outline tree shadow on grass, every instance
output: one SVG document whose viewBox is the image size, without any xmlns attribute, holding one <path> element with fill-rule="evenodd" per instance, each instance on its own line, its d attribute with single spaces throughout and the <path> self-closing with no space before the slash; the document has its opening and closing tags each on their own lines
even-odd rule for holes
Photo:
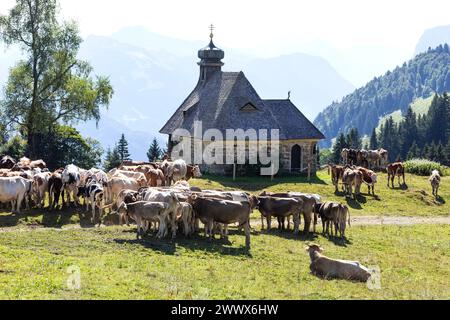
<svg viewBox="0 0 450 320">
<path fill-rule="evenodd" d="M 271 230 L 269 230 L 265 229 L 258 232 L 258 233 L 270 236 L 281 237 L 285 239 L 291 240 L 308 241 L 312 241 L 316 239 L 317 239 L 318 235 L 317 233 L 311 232 L 307 233 L 302 230 L 300 230 L 298 234 L 295 234 L 292 229 L 279 230 L 278 228 L 271 228 Z"/>
<path fill-rule="evenodd" d="M 68 208 L 65 208 L 61 210 L 44 210 L 42 220 L 42 226 L 49 228 L 61 228 L 66 225 L 71 223 L 73 216 L 78 216 L 80 220 L 80 224 L 83 228 L 83 217 L 82 213 L 77 210 Z"/>
<path fill-rule="evenodd" d="M 70 224 L 78 224 L 83 228 L 87 228 L 94 227 L 90 220 L 91 216 L 90 212 L 85 212 L 83 207 L 72 207 L 64 207 L 60 209 L 58 208 L 51 210 L 47 207 L 43 208 L 34 208 L 30 210 L 22 210 L 20 214 L 4 210 L 0 216 L 0 227 L 14 227 L 22 224 L 25 226 L 40 226 L 46 228 L 60 228 Z M 75 215 L 79 219 L 73 219 Z"/>
<path fill-rule="evenodd" d="M 216 238 L 211 240 L 203 236 L 197 234 L 189 237 L 185 237 L 180 235 L 175 239 L 157 239 L 153 234 L 145 236 L 143 239 L 115 239 L 115 243 L 124 244 L 124 243 L 131 244 L 140 245 L 145 248 L 160 252 L 169 255 L 177 255 L 177 247 L 182 247 L 190 251 L 204 251 L 208 252 L 219 253 L 223 255 L 252 257 L 251 252 L 251 248 L 249 251 L 245 246 L 237 247 L 233 247 L 231 242 Z M 242 235 L 244 237 L 243 232 Z"/>
</svg>

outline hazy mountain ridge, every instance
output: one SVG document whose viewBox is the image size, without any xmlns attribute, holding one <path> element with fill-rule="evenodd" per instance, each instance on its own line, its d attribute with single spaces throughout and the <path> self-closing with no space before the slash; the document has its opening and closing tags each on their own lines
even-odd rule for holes
<svg viewBox="0 0 450 320">
<path fill-rule="evenodd" d="M 114 145 L 122 131 L 130 141 L 130 148 L 133 158 L 144 159 L 149 144 L 153 136 L 157 137 L 161 143 L 165 143 L 166 137 L 158 134 L 159 130 L 194 87 L 198 79 L 197 50 L 206 45 L 206 43 L 199 47 L 188 56 L 183 56 L 183 52 L 187 52 L 186 48 L 182 49 L 180 55 L 174 54 L 168 50 L 161 51 L 159 45 L 155 44 L 155 50 L 150 50 L 148 42 L 144 48 L 131 45 L 132 39 L 125 43 L 116 40 L 120 38 L 115 34 L 114 38 L 90 36 L 86 39 L 80 51 L 80 57 L 89 61 L 93 65 L 95 73 L 109 76 L 116 93 L 108 110 L 103 112 L 98 131 L 92 123 L 78 125 L 81 132 L 98 138 L 105 147 Z M 292 99 L 299 109 L 311 118 L 320 111 L 321 107 L 353 90 L 353 86 L 336 72 L 326 60 L 306 54 L 296 54 L 267 59 L 252 59 L 232 51 L 225 51 L 225 71 L 243 71 L 263 98 L 287 98 L 287 91 L 292 91 Z M 132 142 L 136 136 L 147 141 L 140 143 Z M 192 47 L 189 43 L 182 42 L 181 46 Z M 116 125 L 109 125 L 112 120 Z"/>
<path fill-rule="evenodd" d="M 421 97 L 426 98 L 435 92 L 440 93 L 450 90 L 450 51 L 448 46 L 441 46 L 435 49 L 418 55 L 413 59 L 392 71 L 388 71 L 385 75 L 374 79 L 365 86 L 358 89 L 338 103 L 334 103 L 321 112 L 313 123 L 326 135 L 327 139 L 322 145 L 329 146 L 332 138 L 336 137 L 341 132 L 347 132 L 351 127 L 356 127 L 362 135 L 371 133 L 372 129 L 376 127 L 380 118 L 397 110 L 405 111 L 413 100 Z"/>
<path fill-rule="evenodd" d="M 416 55 L 420 53 L 426 52 L 430 48 L 434 48 L 441 44 L 446 43 L 450 45 L 450 24 L 445 26 L 440 26 L 426 30 L 420 38 L 415 50 Z"/>
</svg>

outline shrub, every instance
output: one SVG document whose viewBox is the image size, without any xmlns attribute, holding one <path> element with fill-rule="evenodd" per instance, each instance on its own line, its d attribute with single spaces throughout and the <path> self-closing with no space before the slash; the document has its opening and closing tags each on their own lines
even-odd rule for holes
<svg viewBox="0 0 450 320">
<path fill-rule="evenodd" d="M 427 176 L 430 175 L 433 170 L 438 170 L 442 176 L 443 175 L 444 175 L 446 170 L 444 166 L 437 162 L 432 161 L 425 159 L 410 159 L 412 160 L 408 160 L 405 164 L 406 172 L 410 173 L 423 176 Z"/>
</svg>

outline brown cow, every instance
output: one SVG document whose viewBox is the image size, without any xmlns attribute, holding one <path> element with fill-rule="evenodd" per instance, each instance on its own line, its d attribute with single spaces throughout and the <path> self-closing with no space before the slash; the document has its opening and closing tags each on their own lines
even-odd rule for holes
<svg viewBox="0 0 450 320">
<path fill-rule="evenodd" d="M 47 166 L 45 162 L 41 159 L 42 160 L 31 161 L 29 166 L 31 169 L 38 168 L 43 169 L 47 168 Z"/>
<path fill-rule="evenodd" d="M 220 223 L 226 226 L 233 223 L 239 223 L 239 226 L 244 228 L 246 238 L 245 243 L 247 248 L 250 249 L 250 215 L 253 210 L 258 204 L 256 197 L 250 197 L 248 201 L 232 201 L 209 198 L 204 198 L 194 195 L 190 197 L 189 202 L 192 206 L 196 215 L 202 222 L 205 226 L 205 235 L 209 236 L 211 240 L 213 237 L 213 229 L 214 223 Z"/>
<path fill-rule="evenodd" d="M 395 163 L 389 164 L 386 169 L 388 174 L 388 187 L 390 187 L 390 181 L 392 185 L 392 188 L 394 188 L 394 179 L 396 175 L 398 178 L 398 182 L 399 186 L 401 186 L 400 179 L 400 177 L 403 177 L 403 185 L 405 185 L 406 184 L 405 179 L 405 171 L 404 164 L 401 162 L 397 162 Z"/>
<path fill-rule="evenodd" d="M 267 230 L 271 230 L 271 217 L 274 216 L 278 218 L 289 218 L 292 214 L 294 222 L 294 233 L 298 233 L 299 229 L 300 221 L 300 212 L 303 206 L 303 200 L 299 199 L 284 198 L 268 197 L 264 197 L 260 196 L 258 199 L 259 203 L 258 208 L 261 213 L 262 228 L 264 228 L 263 217 L 265 217 L 267 221 Z M 284 224 L 279 222 L 278 228 L 280 231 L 284 229 Z"/>
<path fill-rule="evenodd" d="M 6 155 L 2 157 L 0 161 L 0 168 L 3 169 L 9 169 L 13 168 L 16 162 L 15 161 L 12 157 Z"/>
<path fill-rule="evenodd" d="M 332 182 L 335 187 L 335 192 L 338 192 L 339 180 L 341 180 L 345 169 L 345 167 L 338 165 L 329 165 L 328 168 L 328 174 L 331 174 L 331 178 Z"/>
<path fill-rule="evenodd" d="M 321 218 L 323 227 L 323 234 L 327 234 L 330 235 L 329 229 L 331 225 L 331 235 L 333 235 L 333 224 L 335 231 L 335 237 L 339 231 L 341 239 L 345 237 L 345 232 L 347 221 L 350 226 L 350 214 L 347 206 L 336 202 L 326 202 L 324 203 L 316 203 L 314 210 Z"/>
<path fill-rule="evenodd" d="M 374 188 L 374 186 L 377 181 L 377 175 L 374 171 L 367 169 L 363 167 L 358 167 L 357 169 L 362 173 L 363 177 L 363 182 L 367 184 L 368 188 L 368 192 L 370 196 L 371 192 L 372 190 L 372 194 L 375 195 Z"/>
<path fill-rule="evenodd" d="M 63 190 L 63 183 L 62 179 L 61 170 L 56 170 L 50 177 L 48 181 L 49 203 L 49 209 L 51 210 L 55 208 L 58 204 L 59 203 L 59 199 Z M 62 196 L 63 204 L 64 207 L 64 196 Z"/>
<path fill-rule="evenodd" d="M 313 231 L 316 232 L 317 217 L 314 213 L 314 207 L 316 203 L 320 201 L 319 196 L 312 194 L 305 194 L 296 192 L 280 193 L 272 193 L 264 191 L 259 196 L 267 196 L 279 198 L 289 198 L 298 199 L 302 200 L 303 204 L 301 211 L 303 215 L 304 221 L 305 221 L 304 232 L 309 233 L 310 231 L 311 222 L 313 221 Z"/>
<path fill-rule="evenodd" d="M 200 167 L 197 165 L 187 165 L 187 171 L 186 175 L 185 180 L 188 181 L 192 178 L 198 178 L 202 177 L 202 172 L 201 174 Z"/>
</svg>

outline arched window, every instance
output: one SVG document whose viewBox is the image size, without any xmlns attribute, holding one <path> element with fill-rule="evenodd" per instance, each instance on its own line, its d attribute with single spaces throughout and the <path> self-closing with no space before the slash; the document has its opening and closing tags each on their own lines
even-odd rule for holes
<svg viewBox="0 0 450 320">
<path fill-rule="evenodd" d="M 291 171 L 299 171 L 303 168 L 301 168 L 301 163 L 302 151 L 300 146 L 296 144 L 296 145 L 293 146 L 291 152 Z"/>
</svg>

